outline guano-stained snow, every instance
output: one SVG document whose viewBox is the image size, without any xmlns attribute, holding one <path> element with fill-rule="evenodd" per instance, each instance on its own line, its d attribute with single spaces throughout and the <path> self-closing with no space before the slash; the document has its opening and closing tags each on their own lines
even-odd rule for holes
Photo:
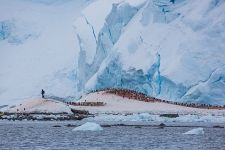
<svg viewBox="0 0 225 150">
<path fill-rule="evenodd" d="M 171 104 L 160 102 L 149 102 L 139 101 L 135 99 L 131 99 L 124 97 L 119 96 L 112 94 L 105 93 L 105 91 L 99 91 L 101 92 L 96 92 L 87 94 L 82 96 L 82 98 L 75 102 L 102 102 L 106 104 L 105 106 L 70 106 L 73 108 L 82 110 L 86 110 L 94 114 L 104 114 L 111 113 L 109 114 L 118 113 L 122 114 L 131 113 L 140 113 L 161 114 L 176 114 L 187 115 L 191 114 L 200 115 L 225 115 L 225 111 L 223 108 L 222 110 L 216 109 L 205 109 L 188 107 Z"/>
</svg>

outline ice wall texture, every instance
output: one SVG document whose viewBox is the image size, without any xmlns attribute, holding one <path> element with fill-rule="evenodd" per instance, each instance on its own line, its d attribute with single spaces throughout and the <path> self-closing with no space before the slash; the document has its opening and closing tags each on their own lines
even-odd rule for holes
<svg viewBox="0 0 225 150">
<path fill-rule="evenodd" d="M 123 87 L 143 92 L 150 95 L 169 100 L 194 102 L 216 104 L 225 104 L 225 29 L 225 0 L 207 0 L 203 1 L 199 0 L 145 0 L 141 1 L 129 0 L 126 1 L 114 0 L 107 1 L 99 0 L 93 3 L 83 11 L 82 16 L 76 20 L 74 24 L 80 47 L 79 56 L 76 68 L 77 68 L 78 88 L 79 92 L 108 87 Z"/>
<path fill-rule="evenodd" d="M 26 25 L 19 23 L 13 20 L 2 20 L 4 21 L 0 21 L 0 41 L 2 41 L 4 40 L 11 44 L 17 45 L 20 44 L 24 43 L 27 40 L 33 38 L 31 39 L 35 39 L 38 36 L 37 33 L 36 33 L 28 28 L 27 27 Z M 21 32 L 18 32 L 19 31 Z"/>
</svg>

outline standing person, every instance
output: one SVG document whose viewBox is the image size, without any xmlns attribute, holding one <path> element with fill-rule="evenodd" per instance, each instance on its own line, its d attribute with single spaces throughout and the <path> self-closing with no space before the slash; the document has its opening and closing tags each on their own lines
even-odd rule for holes
<svg viewBox="0 0 225 150">
<path fill-rule="evenodd" d="M 45 95 L 45 92 L 42 88 L 41 95 L 42 93 L 42 98 L 45 98 L 44 93 Z"/>
</svg>

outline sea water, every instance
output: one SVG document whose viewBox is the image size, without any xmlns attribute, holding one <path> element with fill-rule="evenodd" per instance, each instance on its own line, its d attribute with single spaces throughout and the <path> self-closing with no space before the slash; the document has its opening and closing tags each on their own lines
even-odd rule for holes
<svg viewBox="0 0 225 150">
<path fill-rule="evenodd" d="M 225 149 L 225 128 L 212 128 L 204 127 L 204 135 L 184 135 L 184 133 L 194 128 L 192 127 L 167 127 L 163 128 L 153 127 L 124 126 L 114 126 L 104 127 L 102 131 L 78 131 L 74 132 L 71 130 L 75 127 L 67 127 L 68 122 L 51 122 L 40 121 L 36 122 L 16 121 L 4 121 L 0 123 L 0 150 L 46 150 L 50 149 L 61 150 L 68 150 L 72 149 L 79 150 L 108 150 L 112 149 L 119 150 L 131 150 L 129 149 L 138 150 L 146 149 L 161 150 L 220 150 Z M 69 122 L 71 124 L 79 124 L 81 123 L 75 122 Z M 53 126 L 58 125 L 55 127 Z"/>
</svg>

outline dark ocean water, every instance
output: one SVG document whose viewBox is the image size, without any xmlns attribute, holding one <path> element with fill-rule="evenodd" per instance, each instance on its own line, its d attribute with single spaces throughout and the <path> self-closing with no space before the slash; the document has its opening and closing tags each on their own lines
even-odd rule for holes
<svg viewBox="0 0 225 150">
<path fill-rule="evenodd" d="M 134 126 L 132 127 L 123 126 L 111 127 L 104 128 L 104 131 L 84 131 L 74 132 L 72 131 L 73 127 L 69 127 L 65 126 L 67 122 L 7 122 L 0 122 L 0 150 L 46 150 L 50 149 L 61 150 L 67 150 L 71 149 L 80 150 L 108 150 L 112 149 L 119 150 L 131 150 L 129 149 L 138 150 L 146 149 L 165 150 L 214 150 L 225 149 L 225 129 L 215 128 L 204 128 L 205 134 L 203 135 L 183 135 L 183 133 L 194 128 L 192 127 L 167 127 L 162 129 L 155 127 L 144 127 L 138 128 Z M 52 127 L 55 125 L 59 125 L 62 127 Z M 76 121 L 71 123 L 76 124 Z"/>
</svg>

